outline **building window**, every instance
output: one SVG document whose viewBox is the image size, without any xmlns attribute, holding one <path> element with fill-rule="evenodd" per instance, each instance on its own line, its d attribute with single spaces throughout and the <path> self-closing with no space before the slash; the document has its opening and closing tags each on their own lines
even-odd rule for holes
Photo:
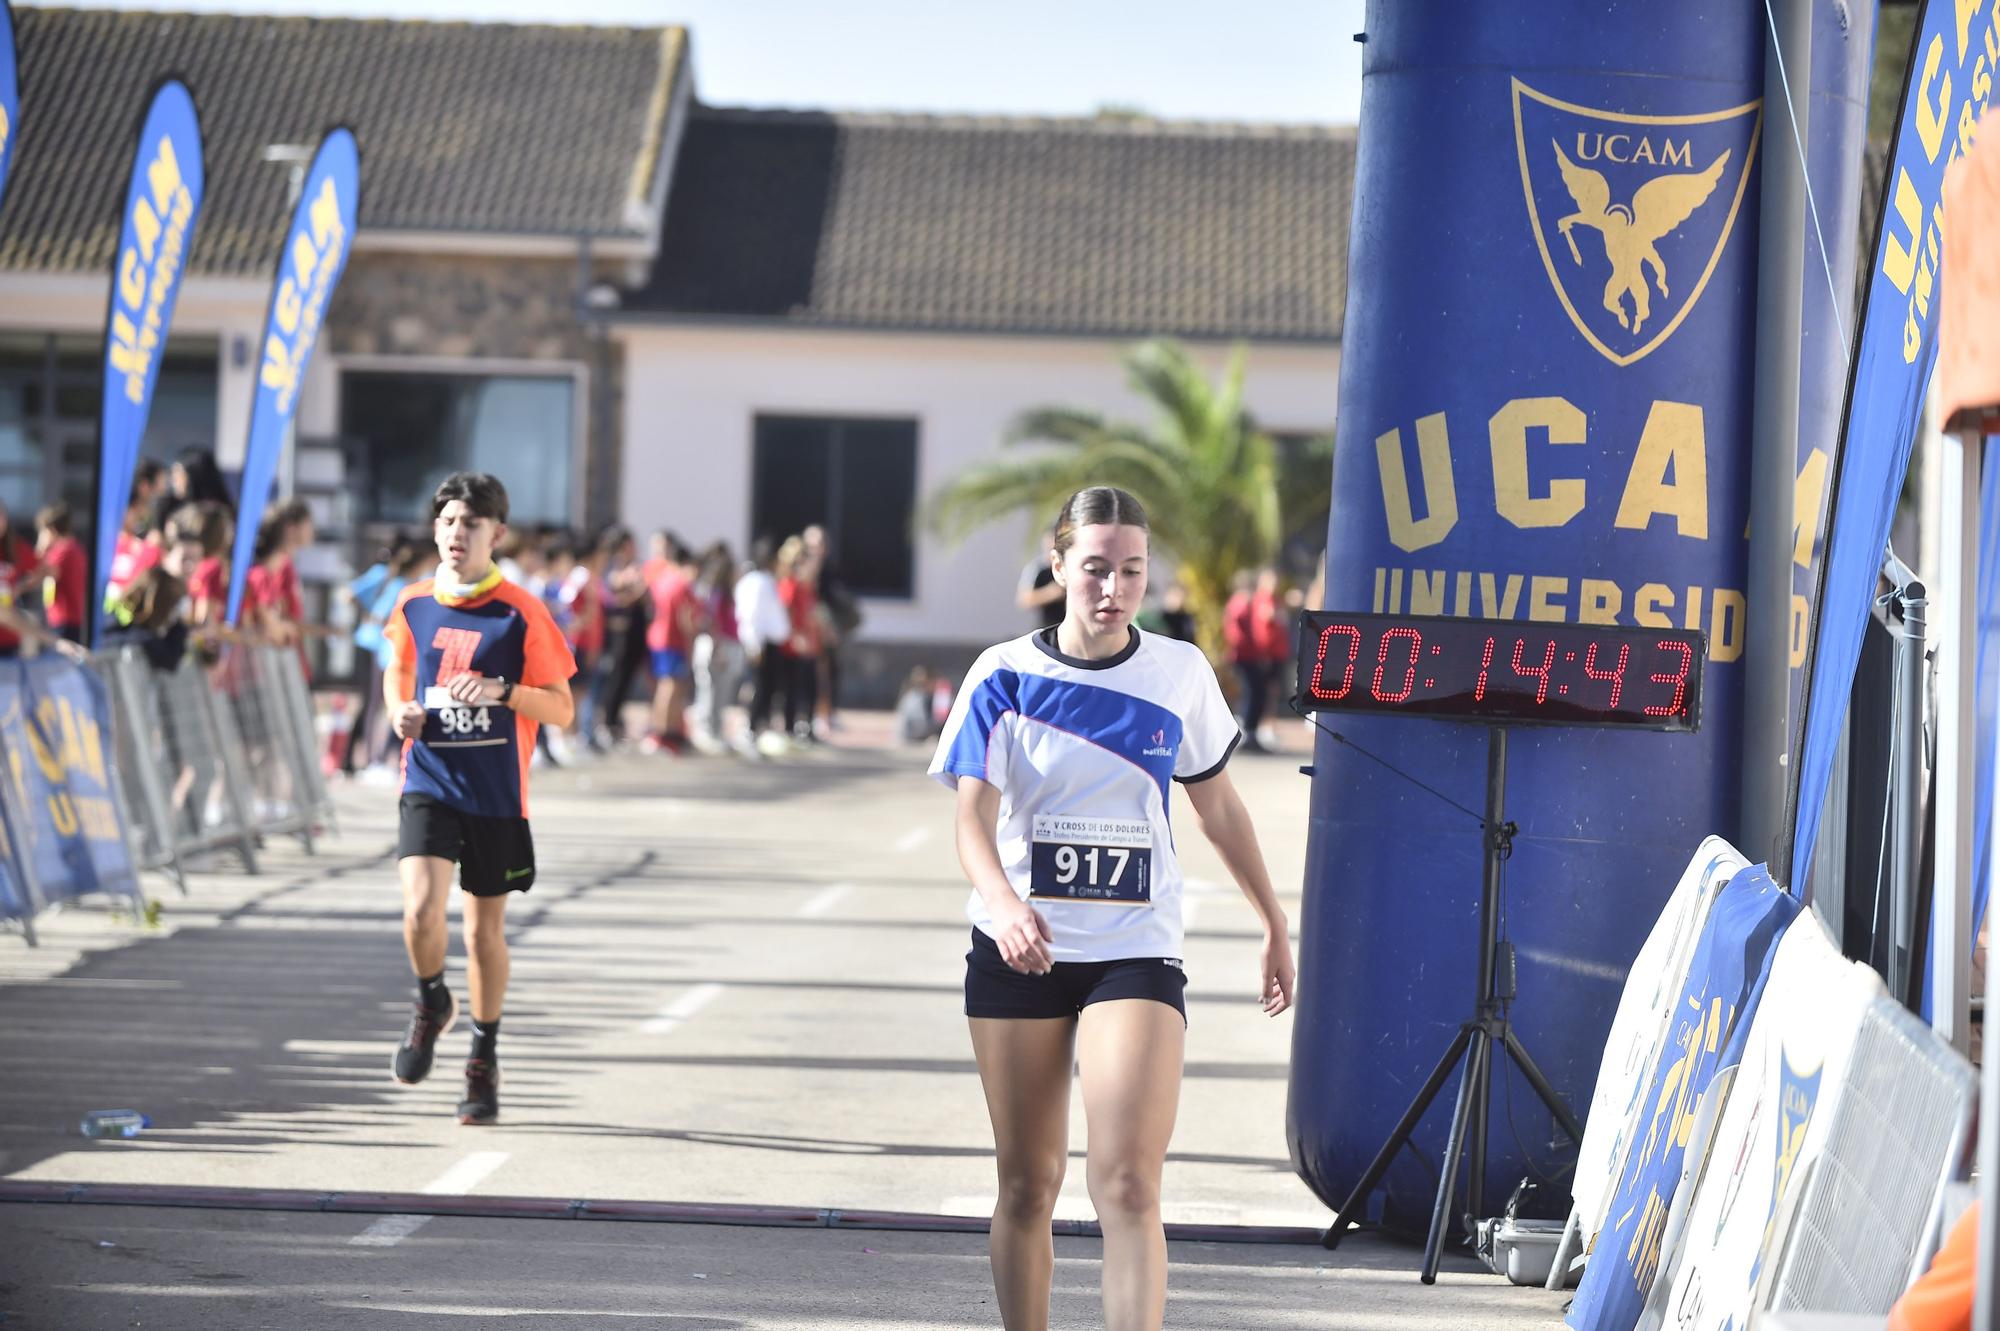
<svg viewBox="0 0 2000 1331">
<path fill-rule="evenodd" d="M 912 420 L 758 415 L 754 425 L 752 534 L 779 541 L 817 523 L 826 529 L 838 578 L 855 594 L 908 600 L 914 592 L 912 527 L 917 489 L 917 424 Z"/>
<path fill-rule="evenodd" d="M 460 470 L 487 472 L 500 478 L 509 491 L 511 523 L 569 524 L 572 517 L 572 484 L 578 386 L 573 375 L 449 373 L 373 369 L 344 371 L 341 377 L 341 433 L 356 444 L 352 482 L 358 504 L 357 521 L 402 524 L 428 520 L 428 498 L 447 475 Z"/>
<path fill-rule="evenodd" d="M 69 501 L 84 535 L 91 524 L 99 451 L 97 424 L 102 376 L 103 339 L 86 335 L 0 334 L 0 502 L 25 519 L 41 505 L 59 498 Z M 213 339 L 171 339 L 163 353 L 141 452 L 144 456 L 168 461 L 187 446 L 215 449 L 219 346 Z"/>
</svg>

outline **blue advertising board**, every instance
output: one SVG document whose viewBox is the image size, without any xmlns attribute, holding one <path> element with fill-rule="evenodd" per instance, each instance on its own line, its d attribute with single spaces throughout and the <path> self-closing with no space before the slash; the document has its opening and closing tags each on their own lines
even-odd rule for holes
<svg viewBox="0 0 2000 1331">
<path fill-rule="evenodd" d="M 1720 1069 L 1738 1064 L 1778 940 L 1800 910 L 1798 901 L 1777 887 L 1763 865 L 1741 870 L 1720 892 L 1704 926 L 1672 1013 L 1671 1032 L 1642 1093 L 1642 1124 L 1624 1159 L 1581 1285 L 1565 1322 L 1576 1331 L 1628 1331 L 1636 1324 L 1661 1267 L 1661 1240 L 1680 1179 L 1691 1126 L 1703 1092 Z"/>
<path fill-rule="evenodd" d="M 0 202 L 4 202 L 5 187 L 19 126 L 18 72 L 13 18 L 10 4 L 5 0 L 0 0 Z"/>
<path fill-rule="evenodd" d="M 1920 12 L 1887 174 L 1832 480 L 1826 555 L 1817 591 L 1808 690 L 1800 716 L 1792 840 L 1792 879 L 1806 880 L 1891 523 L 1903 487 L 1936 355 L 1945 170 L 1967 146 L 1992 94 L 1996 66 L 2000 66 L 2000 5 L 1993 0 L 1928 1 Z"/>
<path fill-rule="evenodd" d="M 345 266 L 357 227 L 360 158 L 353 133 L 338 127 L 325 135 L 306 175 L 280 257 L 266 323 L 241 476 L 227 608 L 228 623 L 236 624 L 260 521 L 296 410 L 299 392 L 334 289 Z"/>
<path fill-rule="evenodd" d="M 106 325 L 95 514 L 86 615 L 96 642 L 117 535 L 121 531 L 145 428 L 204 192 L 201 130 L 193 98 L 183 83 L 168 78 L 156 89 L 141 128 L 122 211 Z"/>
<path fill-rule="evenodd" d="M 0 662 L 0 779 L 7 783 L 5 811 L 13 871 L 31 881 L 41 906 L 97 892 L 139 897 L 141 893 L 127 840 L 113 762 L 111 702 L 104 682 L 88 669 L 53 654 Z M 25 897 L 30 914 L 35 900 Z"/>
</svg>

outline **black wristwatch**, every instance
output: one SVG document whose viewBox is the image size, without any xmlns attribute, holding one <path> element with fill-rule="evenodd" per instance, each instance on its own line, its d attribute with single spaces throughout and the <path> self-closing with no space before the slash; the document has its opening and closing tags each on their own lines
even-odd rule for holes
<svg viewBox="0 0 2000 1331">
<path fill-rule="evenodd" d="M 514 689 L 514 683 L 502 677 L 497 677 L 501 687 L 498 702 L 504 706 L 509 705 Z"/>
</svg>

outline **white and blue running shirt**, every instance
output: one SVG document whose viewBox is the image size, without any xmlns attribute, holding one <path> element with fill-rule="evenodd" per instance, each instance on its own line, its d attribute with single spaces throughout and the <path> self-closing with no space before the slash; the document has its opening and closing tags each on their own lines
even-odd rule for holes
<svg viewBox="0 0 2000 1331">
<path fill-rule="evenodd" d="M 1220 774 L 1241 737 L 1210 664 L 1198 646 L 1133 629 L 1128 647 L 1112 657 L 1091 661 L 1064 656 L 1050 628 L 990 648 L 975 662 L 957 697 L 929 772 L 954 789 L 959 775 L 984 779 L 1001 791 L 996 847 L 1017 896 L 1032 902 L 1050 924 L 1054 961 L 1083 962 L 1182 955 L 1182 881 L 1169 824 L 1169 779 L 1192 783 Z M 967 918 L 990 937 L 996 931 L 976 888 L 968 899 Z"/>
</svg>

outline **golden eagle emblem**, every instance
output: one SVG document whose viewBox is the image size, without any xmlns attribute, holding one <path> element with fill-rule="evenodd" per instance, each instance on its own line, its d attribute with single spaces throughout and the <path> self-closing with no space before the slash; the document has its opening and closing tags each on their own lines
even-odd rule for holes
<svg viewBox="0 0 2000 1331">
<path fill-rule="evenodd" d="M 1564 182 L 1578 209 L 1555 224 L 1568 245 L 1573 263 L 1584 262 L 1571 232 L 1578 224 L 1599 230 L 1612 271 L 1603 291 L 1603 306 L 1616 317 L 1621 327 L 1640 333 L 1652 310 L 1644 270 L 1650 266 L 1663 299 L 1669 296 L 1666 265 L 1655 244 L 1686 221 L 1712 194 L 1731 153 L 1725 149 L 1704 172 L 1657 176 L 1635 190 L 1630 205 L 1611 203 L 1609 186 L 1603 173 L 1578 166 L 1552 141 Z M 1624 301 L 1629 295 L 1633 309 L 1628 321 Z"/>
<path fill-rule="evenodd" d="M 1530 226 L 1547 275 L 1562 307 L 1585 340 L 1616 365 L 1630 365 L 1660 347 L 1694 311 L 1723 257 L 1746 191 L 1761 126 L 1761 104 L 1754 102 L 1718 111 L 1674 114 L 1640 114 L 1605 110 L 1563 101 L 1529 87 L 1516 78 L 1512 82 L 1516 147 Z M 1597 231 L 1603 255 L 1577 235 L 1578 229 Z M 1635 86 L 1635 94 L 1653 99 L 1658 89 Z"/>
</svg>

